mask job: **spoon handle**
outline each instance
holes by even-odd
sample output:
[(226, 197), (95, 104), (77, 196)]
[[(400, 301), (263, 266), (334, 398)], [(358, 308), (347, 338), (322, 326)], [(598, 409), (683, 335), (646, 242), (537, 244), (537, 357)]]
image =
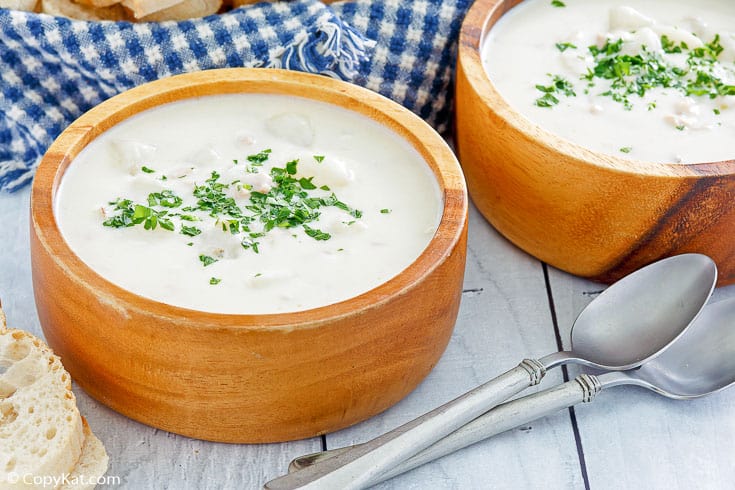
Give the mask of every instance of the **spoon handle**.
[[(603, 387), (596, 376), (583, 374), (573, 380), (549, 389), (502, 404), (452, 433), (407, 460), (402, 462), (386, 472), (364, 483), (365, 487), (377, 484), (432, 461), (498, 434), (579, 403), (592, 401)], [(305, 455), (297, 458), (290, 463), (289, 471), (297, 471), (348, 451), (354, 446)]]
[(266, 483), (264, 488), (271, 490), (306, 488), (337, 488), (345, 490), (363, 488), (371, 481), (400, 462), (405, 460), (524, 389), (539, 383), (545, 374), (545, 368), (539, 361), (526, 359), (516, 367), (492, 380), (420, 417), (368, 442), (352, 448), (334, 456)]

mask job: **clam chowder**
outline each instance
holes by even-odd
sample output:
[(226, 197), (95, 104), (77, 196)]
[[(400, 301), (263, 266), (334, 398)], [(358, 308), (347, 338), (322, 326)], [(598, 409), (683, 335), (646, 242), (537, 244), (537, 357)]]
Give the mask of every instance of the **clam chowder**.
[(512, 107), (534, 123), (570, 141), (592, 150), (621, 157), (664, 163), (696, 163), (735, 159), (735, 3), (727, 0), (702, 0), (695, 2), (683, 0), (526, 0), (507, 12), (489, 32), (482, 48), (483, 63), (493, 84)]
[(237, 94), (201, 97), (172, 103), (137, 114), (100, 135), (75, 158), (65, 173), (55, 197), (55, 215), (64, 238), (80, 259), (107, 280), (136, 294), (168, 304), (201, 311), (240, 314), (260, 314), (298, 311), (335, 303), (366, 292), (396, 276), (419, 256), (435, 233), (441, 217), (442, 199), (435, 176), (419, 153), (396, 133), (362, 115), (328, 104), (296, 97), (260, 94)]

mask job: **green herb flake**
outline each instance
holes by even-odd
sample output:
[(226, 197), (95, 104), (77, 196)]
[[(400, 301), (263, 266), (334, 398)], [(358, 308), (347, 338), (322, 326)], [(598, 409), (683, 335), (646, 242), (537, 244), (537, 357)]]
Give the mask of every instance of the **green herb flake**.
[(324, 161), (325, 157), (326, 156), (320, 155), (315, 155), (313, 156), (314, 160), (318, 163), (322, 163)]
[(147, 174), (155, 173), (155, 170), (152, 169), (146, 166), (142, 166), (141, 169), (144, 173), (149, 173)]
[(313, 177), (309, 177), (311, 178), (302, 178), (299, 180), (299, 184), (303, 190), (312, 190), (317, 188), (317, 186), (312, 183)]
[(180, 233), (183, 235), (193, 237), (198, 235), (202, 233), (202, 231), (194, 226), (190, 226), (182, 225), (181, 228)]
[[(236, 236), (244, 249), (259, 253), (260, 239), (275, 228), (287, 229), (302, 228), (307, 236), (320, 241), (329, 240), (332, 236), (314, 225), (319, 219), (325, 207), (334, 207), (350, 215), (353, 219), (350, 224), (361, 218), (362, 212), (341, 201), (326, 185), (319, 186), (314, 177), (297, 177), (299, 160), (295, 159), (285, 163), (283, 167), (273, 166), (269, 172), (273, 185), (265, 192), (254, 191), (251, 186), (236, 179), (229, 183), (222, 181), (220, 173), (214, 170), (202, 183), (195, 184), (191, 195), (178, 196), (171, 190), (150, 193), (144, 203), (136, 203), (129, 199), (120, 198), (109, 203), (114, 208), (102, 225), (115, 228), (124, 228), (141, 225), (147, 230), (159, 228), (171, 231), (178, 229), (179, 234), (193, 238), (203, 233), (201, 226), (192, 226), (192, 222), (202, 221), (204, 215), (209, 215), (223, 232)], [(250, 167), (259, 166), (270, 157), (271, 150), (267, 149), (247, 157)], [(205, 267), (217, 262), (216, 258), (206, 255), (198, 255), (199, 260)], [(251, 191), (246, 195), (240, 196), (238, 192), (244, 189)], [(325, 157), (316, 155), (315, 160), (320, 163)], [(313, 193), (318, 189), (330, 194)], [(188, 242), (189, 247), (195, 242)]]
[(713, 112), (715, 115), (719, 115), (721, 114), (721, 110), (719, 108), (715, 108), (714, 107)]
[(553, 76), (549, 75), (552, 79), (552, 83), (549, 85), (543, 85), (539, 84), (535, 85), (536, 89), (543, 93), (543, 95), (535, 100), (535, 105), (539, 107), (549, 108), (557, 105), (560, 101), (557, 96), (562, 96), (573, 97), (577, 95), (571, 82), (560, 76), (556, 75)]
[(218, 260), (210, 256), (204, 255), (199, 255), (199, 259), (204, 266), (206, 267), (211, 265), (218, 261)]
[(385, 208), (384, 208), (380, 210), (380, 213), (384, 214), (388, 214), (392, 212), (391, 209)]
[(620, 152), (628, 154), (629, 153), (632, 151), (632, 147), (621, 147), (619, 150)]
[(577, 46), (569, 42), (564, 42), (562, 43), (556, 43), (555, 45), (560, 52), (564, 52), (568, 49), (577, 49)]
[(247, 156), (247, 160), (253, 165), (260, 166), (266, 161), (267, 161), (271, 153), (271, 149), (265, 149), (256, 154)]
[(306, 234), (311, 237), (318, 241), (323, 241), (328, 240), (332, 237), (330, 234), (317, 229), (312, 228), (307, 225), (303, 225)]
[(211, 277), (209, 283), (211, 285), (216, 285), (220, 283), (221, 281), (221, 279), (213, 277)]
[(552, 0), (551, 3), (552, 6), (560, 8), (566, 7), (566, 5), (563, 1), (559, 0)]

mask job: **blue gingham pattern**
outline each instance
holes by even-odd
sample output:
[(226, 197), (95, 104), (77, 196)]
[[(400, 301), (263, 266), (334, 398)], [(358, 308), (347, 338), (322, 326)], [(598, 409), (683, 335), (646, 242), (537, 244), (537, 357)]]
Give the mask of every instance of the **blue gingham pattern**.
[(88, 109), (113, 95), (145, 82), (179, 73), (215, 68), (236, 66), (285, 68), (323, 74), (363, 85), (397, 101), (417, 113), (441, 131), (447, 128), (451, 106), (450, 85), (459, 26), (471, 0), (360, 0), (327, 6), (315, 0), (298, 0), (289, 2), (264, 3), (235, 10), (226, 14), (188, 21), (133, 24), (125, 22), (86, 22), (0, 9), (0, 190), (15, 190), (30, 182), (36, 165), (55, 137), (70, 123)]
[(373, 54), (361, 61), (360, 73), (364, 78), (357, 79), (359, 83), (400, 103), (416, 113), (441, 132), (447, 131), (451, 119), (453, 74), (455, 65), (458, 37), (462, 21), (473, 0), (360, 0), (335, 4), (333, 8), (343, 20), (377, 43)]

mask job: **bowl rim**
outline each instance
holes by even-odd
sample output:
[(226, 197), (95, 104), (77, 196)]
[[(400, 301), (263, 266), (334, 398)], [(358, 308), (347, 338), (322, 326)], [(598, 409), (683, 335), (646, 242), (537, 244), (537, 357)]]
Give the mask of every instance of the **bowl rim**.
[[(397, 103), (377, 93), (350, 83), (320, 75), (272, 68), (224, 68), (182, 74), (150, 82), (123, 92), (97, 105), (78, 118), (59, 135), (41, 159), (32, 185), (30, 204), (32, 230), (42, 248), (68, 278), (98, 297), (100, 301), (119, 311), (135, 310), (139, 313), (202, 329), (286, 329), (315, 327), (378, 307), (396, 297), (404, 295), (446, 261), (461, 241), (467, 229), (468, 201), (466, 185), (459, 163), (446, 141), (421, 118)], [(425, 160), (436, 180), (443, 202), (441, 218), (434, 235), (424, 250), (411, 264), (389, 280), (357, 296), (335, 303), (301, 311), (264, 314), (238, 314), (209, 312), (169, 305), (126, 290), (103, 277), (82, 261), (66, 242), (61, 234), (55, 217), (54, 206), (57, 190), (65, 171), (79, 152), (103, 132), (116, 124), (145, 110), (171, 102), (202, 96), (251, 92), (302, 97), (338, 106), (367, 117), (391, 130), (410, 144)]]
[(578, 162), (617, 172), (665, 177), (681, 178), (718, 177), (735, 175), (735, 159), (713, 162), (691, 163), (660, 163), (619, 157), (594, 151), (561, 137), (528, 119), (506, 102), (485, 71), (481, 56), (481, 49), (489, 32), (502, 16), (524, 0), (476, 0), (467, 13), (460, 28), (457, 67), (462, 69), (470, 87), (489, 110), (493, 111), (509, 125), (543, 146), (551, 152), (562, 153)]

